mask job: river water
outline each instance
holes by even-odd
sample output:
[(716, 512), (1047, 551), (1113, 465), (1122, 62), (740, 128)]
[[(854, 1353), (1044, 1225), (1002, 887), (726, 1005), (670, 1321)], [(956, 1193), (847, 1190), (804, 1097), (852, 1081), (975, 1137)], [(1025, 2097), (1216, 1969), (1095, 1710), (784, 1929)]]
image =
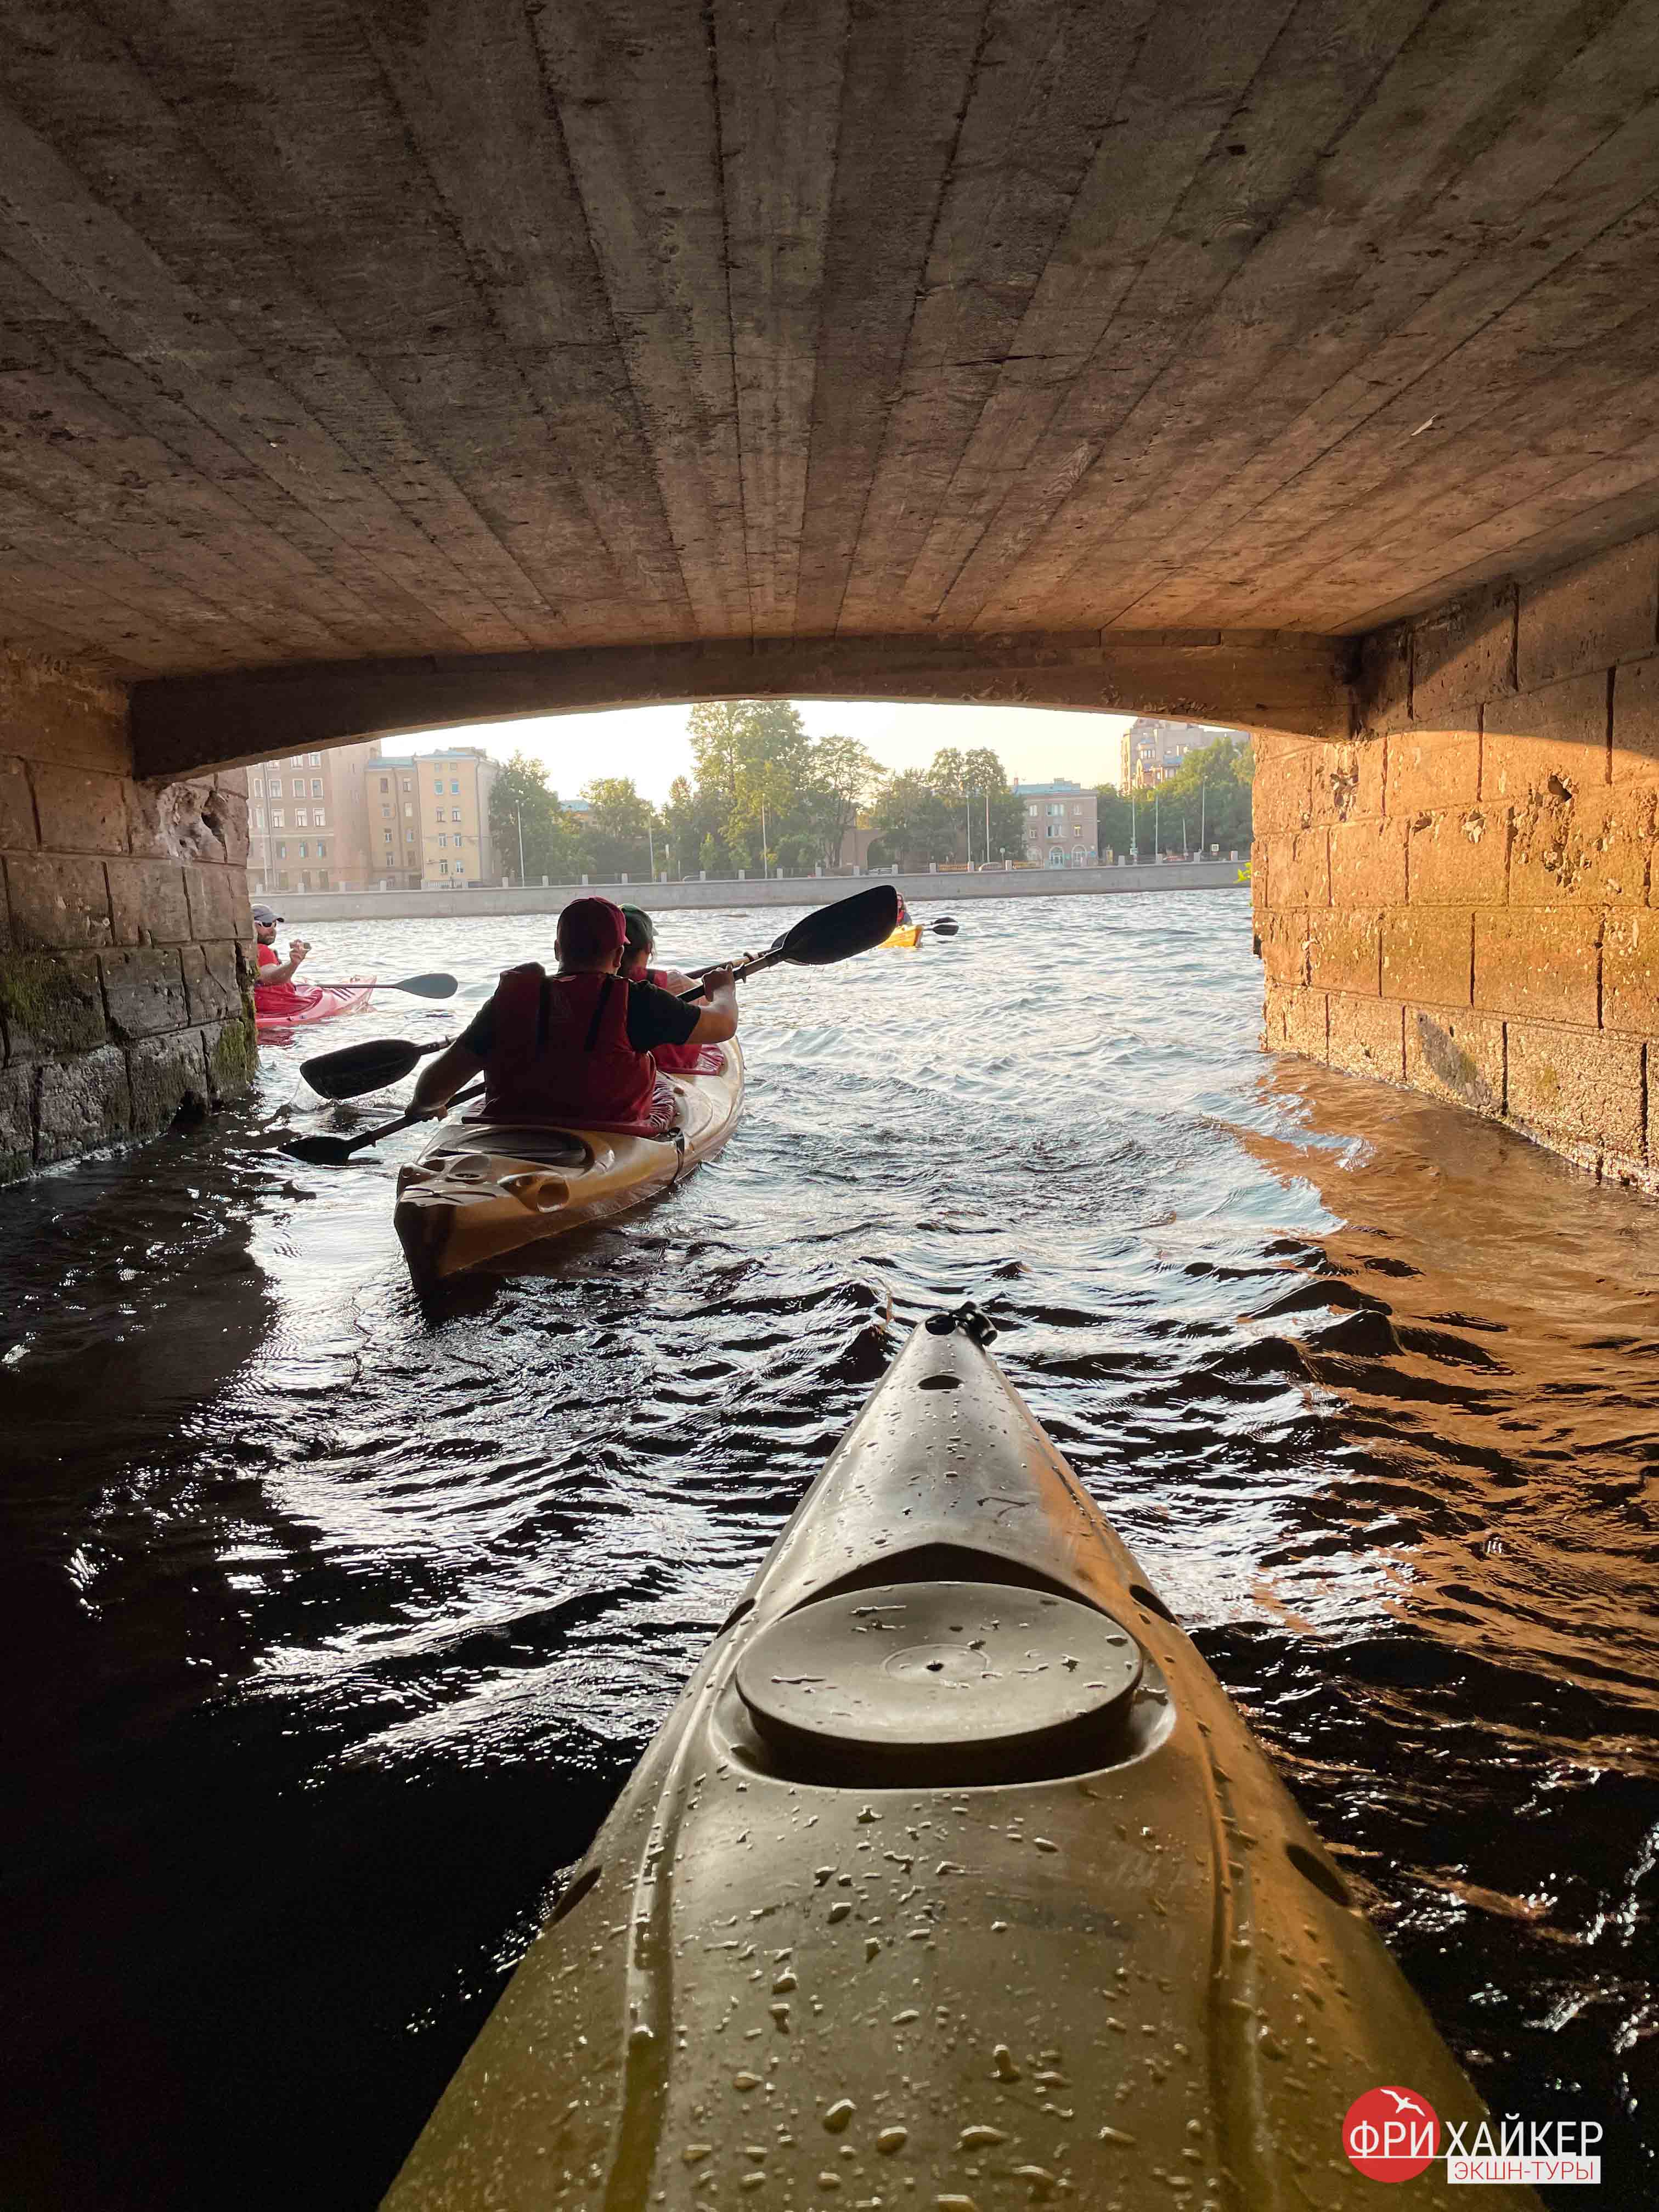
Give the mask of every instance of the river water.
[[(726, 1154), (649, 1212), (567, 1246), (549, 1272), (424, 1313), (409, 1290), (389, 1218), (400, 1138), (351, 1170), (301, 1170), (268, 1150), (274, 1134), (385, 1115), (319, 1107), (297, 1076), (304, 1046), (266, 1050), (258, 1101), (199, 1131), (57, 1172), (0, 1198), (0, 1419), (11, 1465), (0, 1500), (0, 1614), (12, 1633), (7, 1923), (10, 2201), (32, 2208), (365, 2208), (385, 2185), (538, 1920), (776, 1530), (917, 1317), (972, 1294), (1000, 1322), (997, 1354), (1251, 1719), (1495, 2112), (1603, 2121), (1609, 2202), (1658, 2202), (1653, 1907), (1659, 1846), (1659, 1638), (1653, 1604), (1659, 1316), (1655, 1208), (1449, 1109), (1257, 1050), (1261, 983), (1242, 894), (975, 902), (957, 939), (745, 987), (750, 1114)], [(451, 967), (462, 991), (448, 1010), (396, 998), (319, 1037), (447, 1035), (510, 961), (547, 951), (545, 925), (516, 919), (319, 925), (319, 975)], [(736, 951), (793, 915), (666, 915), (664, 950), (682, 962)]]

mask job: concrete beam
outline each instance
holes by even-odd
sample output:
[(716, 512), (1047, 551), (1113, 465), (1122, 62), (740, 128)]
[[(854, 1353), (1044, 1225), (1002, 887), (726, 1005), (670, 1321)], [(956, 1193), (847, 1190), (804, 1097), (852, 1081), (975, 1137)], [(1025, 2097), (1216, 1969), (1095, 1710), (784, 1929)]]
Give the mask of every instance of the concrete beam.
[(369, 738), (486, 721), (713, 698), (860, 698), (1152, 714), (1333, 739), (1350, 734), (1349, 641), (1289, 633), (1090, 632), (1073, 633), (793, 639), (310, 664), (148, 681), (132, 690), (131, 726), (137, 775), (156, 780)]

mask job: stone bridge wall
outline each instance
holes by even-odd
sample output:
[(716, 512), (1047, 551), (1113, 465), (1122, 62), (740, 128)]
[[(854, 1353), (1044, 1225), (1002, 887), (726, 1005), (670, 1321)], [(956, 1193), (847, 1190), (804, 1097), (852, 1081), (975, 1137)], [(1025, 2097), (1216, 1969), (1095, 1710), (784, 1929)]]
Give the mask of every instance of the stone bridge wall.
[(156, 788), (134, 781), (125, 691), (82, 672), (0, 652), (0, 1182), (113, 1139), (162, 1130), (182, 1111), (199, 1110), (248, 1087), (257, 1060), (246, 966), (252, 935), (247, 895), (246, 781), (240, 770)]
[(1347, 744), (1268, 737), (1261, 742), (1255, 790), (1256, 925), (1266, 967), (1267, 1043), (1441, 1097), (1504, 1122), (1604, 1176), (1659, 1190), (1659, 1109), (1651, 1104), (1659, 1032), (1659, 881), (1654, 871), (1659, 745), (1659, 537), (1648, 535), (1536, 581), (1505, 584), (1365, 641), (1358, 700), (1363, 734)]

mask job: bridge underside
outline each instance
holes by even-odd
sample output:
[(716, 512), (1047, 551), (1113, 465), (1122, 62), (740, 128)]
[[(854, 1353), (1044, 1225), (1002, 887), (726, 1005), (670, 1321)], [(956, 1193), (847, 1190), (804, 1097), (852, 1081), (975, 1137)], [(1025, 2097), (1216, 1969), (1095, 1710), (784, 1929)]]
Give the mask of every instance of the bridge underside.
[[(1603, 789), (1634, 779), (1644, 661), (1659, 641), (1629, 578), (1659, 516), (1659, 12), (1637, 0), (592, 0), (580, 7), (477, 0), (289, 0), (279, 9), (16, 0), (0, 25), (0, 832), (6, 957), (76, 961), (76, 1012), (47, 1023), (33, 968), (0, 988), (0, 1153), (24, 1162), (78, 1141), (41, 1119), (77, 1056), (119, 1050), (132, 1127), (137, 1045), (195, 1030), (202, 1096), (235, 1076), (221, 1037), (245, 914), (236, 762), (459, 720), (699, 696), (788, 693), (1150, 709), (1258, 729), (1268, 760), (1359, 742), (1353, 785), (1391, 822), (1397, 736), (1475, 739), (1474, 801), (1500, 808), (1508, 855), (1534, 787), (1486, 788), (1489, 745), (1553, 683), (1604, 678)], [(1571, 677), (1528, 654), (1534, 610), (1618, 601), (1618, 624), (1584, 614)], [(1329, 912), (1393, 910), (1342, 875), (1312, 766), (1299, 839), (1327, 830)], [(1522, 947), (1577, 888), (1516, 902), (1506, 858), (1501, 927)], [(1305, 938), (1299, 981), (1281, 965), (1272, 990), (1323, 994), (1326, 1051), (1340, 1019)], [(1311, 914), (1313, 878), (1273, 860), (1268, 907)], [(155, 1004), (123, 992), (118, 952), (161, 951)], [(1558, 757), (1537, 803), (1588, 803)], [(171, 870), (141, 912), (128, 896), (137, 864)], [(190, 988), (201, 947), (218, 963), (219, 998)], [(1554, 1003), (1567, 1026), (1601, 1030), (1583, 996)], [(1436, 673), (1480, 663), (1474, 692)]]

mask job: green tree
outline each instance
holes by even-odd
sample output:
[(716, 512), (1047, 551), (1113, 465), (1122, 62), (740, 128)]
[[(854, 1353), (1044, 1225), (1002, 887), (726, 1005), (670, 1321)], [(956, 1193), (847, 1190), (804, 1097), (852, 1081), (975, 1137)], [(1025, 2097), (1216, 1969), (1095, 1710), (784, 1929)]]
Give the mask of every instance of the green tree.
[(1201, 843), (1242, 848), (1251, 837), (1253, 756), (1249, 738), (1229, 734), (1187, 756), (1177, 771), (1159, 787), (1158, 797), (1161, 841), (1166, 849), (1180, 849), (1183, 823), (1188, 849), (1197, 850)]
[(523, 842), (523, 879), (536, 882), (544, 876), (551, 882), (569, 882), (580, 876), (580, 836), (574, 822), (561, 806), (556, 792), (548, 786), (545, 765), (520, 751), (502, 766), (492, 787), (489, 803), (492, 839), (505, 872), (519, 877), (520, 826)]
[(1137, 804), (1133, 814), (1129, 799), (1110, 782), (1097, 786), (1097, 849), (1103, 859), (1108, 852), (1126, 855), (1130, 852), (1134, 835), (1138, 834), (1140, 809)]
[(648, 879), (651, 872), (650, 835), (657, 824), (656, 812), (637, 791), (631, 778), (599, 778), (585, 786), (582, 793), (589, 809), (581, 839), (590, 863), (589, 872), (604, 879), (614, 880), (624, 872), (637, 879)]
[(962, 831), (955, 813), (955, 801), (935, 788), (929, 773), (913, 771), (890, 777), (874, 801), (871, 819), (880, 834), (869, 856), (875, 865), (926, 865), (951, 858), (961, 848)]
[(860, 742), (844, 735), (827, 734), (811, 744), (809, 780), (791, 817), (785, 839), (799, 854), (801, 870), (819, 865), (829, 870), (838, 866), (845, 836), (857, 823), (860, 813), (880, 785), (882, 772), (877, 761)]

